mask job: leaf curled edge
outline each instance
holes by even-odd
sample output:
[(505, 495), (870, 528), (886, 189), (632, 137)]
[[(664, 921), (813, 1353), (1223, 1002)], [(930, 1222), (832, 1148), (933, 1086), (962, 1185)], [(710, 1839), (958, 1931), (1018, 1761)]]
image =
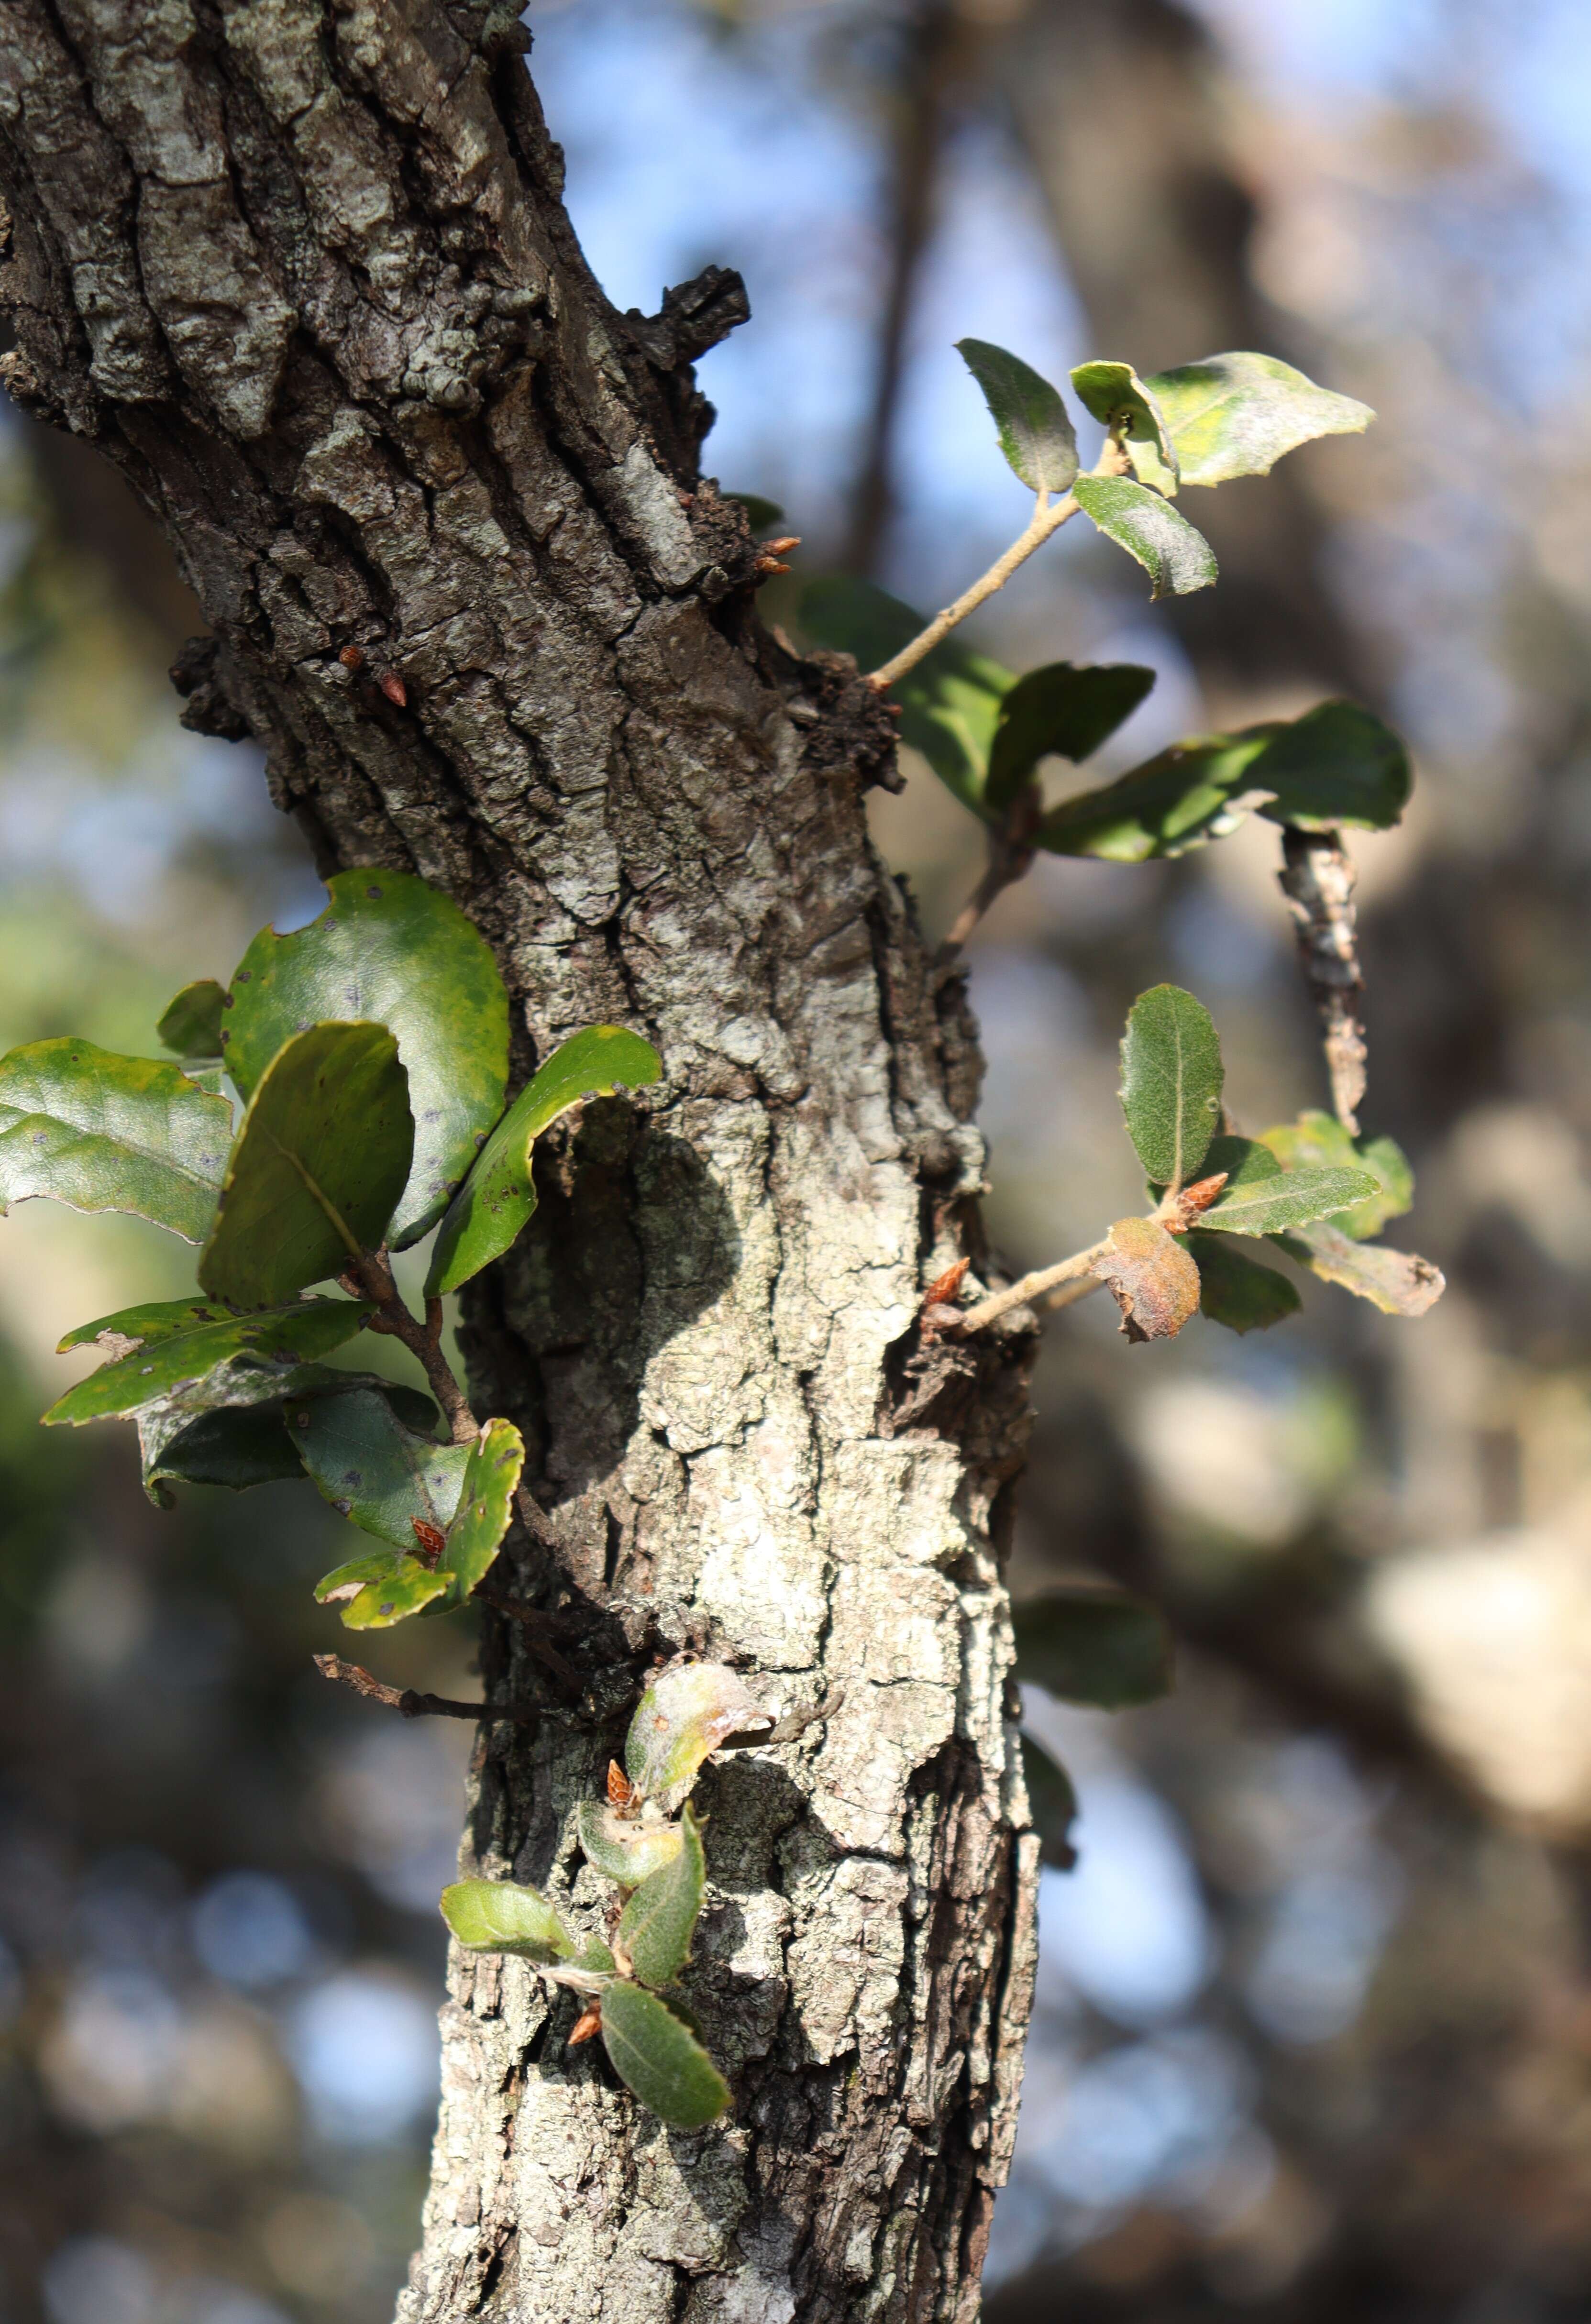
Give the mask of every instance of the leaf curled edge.
[(1197, 1311), (1199, 1300), (1198, 1268), (1179, 1241), (1155, 1220), (1129, 1215), (1115, 1223), (1089, 1270), (1107, 1285), (1122, 1314), (1122, 1332), (1134, 1343), (1176, 1336)]

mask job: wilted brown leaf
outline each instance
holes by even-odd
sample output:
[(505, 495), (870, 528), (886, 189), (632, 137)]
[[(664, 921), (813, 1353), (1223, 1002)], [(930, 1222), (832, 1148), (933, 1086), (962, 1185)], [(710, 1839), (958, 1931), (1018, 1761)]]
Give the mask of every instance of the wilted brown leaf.
[(1197, 1265), (1182, 1245), (1155, 1220), (1133, 1215), (1115, 1222), (1090, 1270), (1106, 1284), (1122, 1312), (1122, 1331), (1133, 1342), (1174, 1337), (1198, 1309), (1199, 1277)]

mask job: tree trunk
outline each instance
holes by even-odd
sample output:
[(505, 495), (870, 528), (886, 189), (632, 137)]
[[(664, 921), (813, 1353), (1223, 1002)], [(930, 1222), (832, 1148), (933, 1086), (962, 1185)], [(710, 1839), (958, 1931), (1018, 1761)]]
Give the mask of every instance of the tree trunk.
[(513, 12), (467, 0), (0, 0), (0, 171), (9, 208), (3, 289), (16, 336), (5, 378), (22, 406), (95, 442), (164, 522), (214, 632), (178, 665), (190, 725), (265, 743), (273, 796), (306, 830), (320, 864), (411, 867), (458, 899), (493, 940), (515, 1003), (517, 1073), (580, 1024), (615, 1018), (650, 1035), (668, 1075), (647, 1105), (595, 1104), (550, 1172), (535, 1228), (464, 1304), (474, 1397), (524, 1430), (545, 1537), (510, 1542), (513, 1587), (562, 1613), (559, 1651), (580, 1680), (560, 1693), (519, 1625), (487, 1619), (488, 1686), (550, 1702), (540, 1725), (482, 1730), (464, 1862), (596, 1899), (569, 1832), (571, 1803), (597, 1782), (652, 1657), (690, 1645), (737, 1661), (780, 1712), (819, 1711), (788, 1742), (725, 1760), (702, 1784), (713, 1890), (692, 1990), (736, 2100), (723, 2126), (685, 2138), (641, 2113), (523, 1963), (455, 1958), (432, 2184), (403, 2315), (421, 2320), (972, 2319), (993, 2198), (1011, 2147), (1031, 1973), (1035, 1856), (1013, 1740), (1001, 1522), (1025, 1431), (1024, 1339), (994, 1334), (948, 1354), (917, 1339), (921, 1287), (975, 1241), (983, 1150), (969, 1120), (979, 1062), (957, 983), (937, 987), (901, 896), (867, 846), (861, 793), (891, 770), (893, 729), (846, 663), (796, 661), (756, 624), (754, 547), (741, 514), (696, 469), (708, 421), (688, 364), (745, 313), (739, 281), (713, 269), (644, 319), (606, 302), (574, 243)]

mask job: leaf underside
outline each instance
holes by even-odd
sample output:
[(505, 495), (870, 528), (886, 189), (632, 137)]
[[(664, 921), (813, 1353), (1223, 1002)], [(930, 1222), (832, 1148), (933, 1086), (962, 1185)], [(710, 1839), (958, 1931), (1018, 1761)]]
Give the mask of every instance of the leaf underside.
[(689, 1803), (682, 1810), (680, 1846), (669, 1861), (644, 1879), (629, 1897), (618, 1923), (616, 1946), (629, 1958), (635, 1978), (654, 1988), (671, 1984), (684, 1968), (705, 1895), (706, 1868), (699, 1826)]
[(990, 343), (966, 337), (956, 345), (980, 387), (995, 426), (1001, 451), (1016, 476), (1032, 491), (1066, 492), (1077, 476), (1078, 465), (1075, 432), (1058, 390), (1020, 358)]
[(1219, 576), (1216, 561), (1207, 541), (1163, 499), (1131, 478), (1078, 475), (1073, 488), (1077, 501), (1096, 527), (1142, 566), (1152, 579), (1152, 597), (1172, 594), (1189, 594), (1214, 584)]
[(1154, 1220), (1131, 1215), (1115, 1222), (1091, 1265), (1091, 1272), (1106, 1284), (1121, 1312), (1123, 1333), (1135, 1342), (1176, 1336), (1197, 1311), (1199, 1301), (1198, 1269), (1179, 1240)]
[(1142, 383), (1169, 424), (1183, 484), (1211, 486), (1238, 476), (1266, 474), (1277, 459), (1306, 442), (1328, 434), (1361, 432), (1375, 416), (1367, 405), (1326, 390), (1277, 358), (1243, 350), (1217, 355), (1151, 376)]

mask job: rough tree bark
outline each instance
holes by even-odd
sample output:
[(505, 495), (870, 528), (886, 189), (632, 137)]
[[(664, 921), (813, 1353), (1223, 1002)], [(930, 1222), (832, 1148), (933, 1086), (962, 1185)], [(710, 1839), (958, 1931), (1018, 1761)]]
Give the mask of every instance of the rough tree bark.
[(488, 1622), (487, 1686), (549, 1705), (540, 1726), (482, 1731), (465, 1864), (544, 1881), (595, 1911), (568, 1813), (601, 1772), (650, 1658), (693, 1645), (740, 1662), (777, 1710), (823, 1711), (787, 1744), (727, 1759), (704, 1783), (713, 1888), (693, 1994), (736, 2093), (726, 2124), (686, 2139), (642, 2115), (522, 1963), (455, 1960), (433, 2177), (407, 2319), (972, 2319), (989, 2214), (1012, 2139), (1031, 1971), (1035, 1857), (1013, 1739), (1000, 1536), (1027, 1417), (1021, 1333), (948, 1355), (917, 1338), (921, 1286), (976, 1240), (977, 1051), (957, 983), (936, 987), (905, 906), (867, 845), (861, 792), (893, 765), (888, 719), (844, 663), (796, 661), (754, 620), (755, 550), (739, 512), (698, 475), (709, 412), (688, 364), (745, 312), (738, 280), (711, 270), (646, 319), (607, 304), (576, 246), (513, 10), (458, 0), (0, 0), (0, 136), (9, 390), (23, 409), (94, 442), (165, 523), (213, 631), (178, 666), (190, 725), (265, 743), (273, 798), (302, 825), (321, 866), (411, 866), (458, 899), (493, 939), (516, 1004), (516, 1072), (582, 1022), (616, 1018), (650, 1034), (668, 1067), (653, 1102), (595, 1105), (550, 1173), (535, 1231), (465, 1305), (473, 1391), (525, 1430), (545, 1537), (511, 1542), (513, 1587), (560, 1613), (558, 1651), (580, 1682), (561, 1691), (518, 1624)]

